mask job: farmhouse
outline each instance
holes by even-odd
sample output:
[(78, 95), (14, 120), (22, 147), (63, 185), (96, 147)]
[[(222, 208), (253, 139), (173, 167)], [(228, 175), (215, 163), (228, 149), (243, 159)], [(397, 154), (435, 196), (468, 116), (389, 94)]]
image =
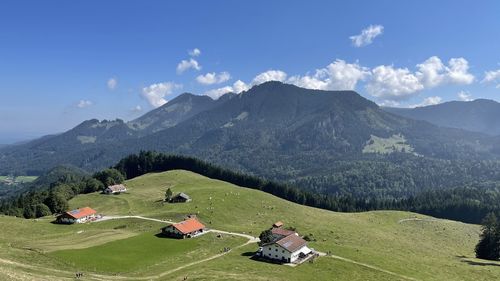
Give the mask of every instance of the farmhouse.
[(122, 192), (126, 192), (127, 190), (127, 188), (122, 184), (119, 184), (115, 185), (109, 186), (102, 192), (105, 194), (118, 194)]
[(162, 234), (169, 237), (180, 238), (184, 239), (185, 238), (190, 238), (200, 234), (204, 232), (206, 228), (203, 224), (196, 219), (197, 218), (192, 217), (185, 220), (181, 222), (169, 225), (161, 229), (162, 230)]
[(276, 222), (271, 230), (273, 237), (272, 241), (263, 245), (259, 251), (260, 257), (284, 263), (294, 263), (307, 257), (313, 251), (307, 246), (307, 242), (294, 231), (282, 228), (283, 223), (281, 223), (280, 227), (274, 227)]
[(175, 196), (170, 199), (170, 202), (173, 203), (177, 203), (190, 202), (191, 200), (190, 196), (189, 196), (186, 194), (181, 192), (181, 193), (176, 194)]
[(88, 221), (93, 220), (96, 218), (96, 211), (89, 207), (86, 207), (82, 208), (66, 212), (58, 216), (56, 221), (59, 223), (73, 224), (74, 223), (83, 223)]

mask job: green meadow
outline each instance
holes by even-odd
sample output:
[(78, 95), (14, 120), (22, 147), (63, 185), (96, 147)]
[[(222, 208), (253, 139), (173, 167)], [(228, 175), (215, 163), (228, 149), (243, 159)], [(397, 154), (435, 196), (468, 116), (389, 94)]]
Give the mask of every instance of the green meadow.
[[(51, 280), (71, 278), (72, 272), (84, 271), (88, 280), (109, 280), (120, 277), (124, 280), (181, 280), (187, 276), (192, 280), (254, 280), (310, 280), (312, 275), (317, 280), (496, 280), (500, 274), (500, 263), (480, 261), (474, 258), (474, 246), (478, 240), (479, 226), (452, 221), (436, 219), (413, 213), (394, 211), (381, 211), (358, 213), (339, 213), (298, 205), (259, 191), (247, 189), (185, 171), (176, 171), (145, 175), (126, 182), (128, 193), (118, 195), (102, 195), (97, 193), (80, 195), (70, 201), (71, 208), (89, 206), (106, 215), (137, 215), (159, 219), (179, 221), (189, 214), (195, 214), (210, 228), (249, 234), (255, 236), (278, 220), (296, 228), (300, 234), (314, 237), (315, 241), (309, 242), (310, 247), (322, 252), (330, 251), (334, 256), (320, 257), (312, 263), (306, 263), (294, 268), (255, 261), (249, 257), (257, 248), (256, 244), (243, 245), (247, 240), (226, 235), (220, 238), (211, 233), (193, 239), (179, 240), (155, 237), (163, 223), (136, 219), (119, 219), (81, 225), (58, 225), (50, 223), (53, 218), (29, 220), (0, 216), (0, 262), (4, 260), (0, 272), (0, 277), (17, 275), (39, 280), (51, 275)], [(193, 200), (187, 203), (165, 204), (162, 200), (168, 186), (175, 192), (186, 192)], [(225, 255), (217, 256), (224, 246), (233, 249)], [(23, 262), (28, 265), (9, 264), (5, 261)]]

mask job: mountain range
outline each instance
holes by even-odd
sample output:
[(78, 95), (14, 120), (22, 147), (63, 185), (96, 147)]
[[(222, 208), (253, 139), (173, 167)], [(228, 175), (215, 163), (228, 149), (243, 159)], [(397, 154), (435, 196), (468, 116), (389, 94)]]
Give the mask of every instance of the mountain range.
[[(124, 156), (143, 150), (152, 150), (199, 157), (222, 166), (328, 193), (347, 193), (357, 196), (372, 195), (382, 197), (400, 197), (428, 188), (445, 188), (477, 182), (489, 182), (500, 179), (497, 172), (500, 149), (498, 138), (479, 132), (466, 131), (463, 127), (449, 128), (430, 120), (424, 121), (401, 116), (413, 111), (382, 108), (353, 91), (330, 91), (312, 90), (278, 82), (266, 82), (240, 94), (226, 94), (216, 101), (208, 97), (186, 93), (130, 122), (119, 120), (89, 120), (62, 134), (48, 136), (23, 144), (0, 149), (0, 174), (15, 173), (39, 174), (57, 165), (68, 164), (90, 171), (95, 171), (112, 164)], [(475, 169), (476, 165), (485, 165), (481, 171)]]
[(412, 108), (393, 108), (387, 107), (382, 109), (388, 112), (409, 118), (427, 121), (438, 126), (456, 128), (492, 135), (500, 135), (500, 109), (500, 103), (492, 100), (480, 99), (472, 101), (454, 101), (428, 106)]

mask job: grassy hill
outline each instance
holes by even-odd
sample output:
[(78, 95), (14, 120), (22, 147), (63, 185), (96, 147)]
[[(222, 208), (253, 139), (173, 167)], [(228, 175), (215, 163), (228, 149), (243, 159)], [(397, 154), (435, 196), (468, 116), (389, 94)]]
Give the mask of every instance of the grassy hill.
[[(299, 233), (312, 236), (317, 240), (309, 243), (311, 247), (323, 252), (331, 251), (334, 256), (321, 257), (313, 263), (307, 263), (294, 268), (254, 261), (249, 255), (258, 248), (256, 244), (245, 244), (246, 239), (226, 234), (220, 238), (211, 233), (195, 239), (181, 241), (155, 237), (164, 223), (137, 219), (119, 219), (82, 225), (57, 225), (49, 222), (53, 219), (26, 220), (9, 217), (0, 217), (0, 279), (15, 280), (70, 280), (76, 271), (84, 271), (86, 280), (181, 280), (186, 276), (191, 280), (248, 280), (249, 276), (254, 280), (307, 280), (313, 276), (317, 280), (434, 280), (493, 280), (500, 275), (500, 263), (479, 261), (473, 258), (473, 248), (478, 239), (479, 226), (437, 219), (407, 212), (383, 211), (360, 213), (338, 213), (297, 205), (259, 191), (242, 188), (223, 182), (206, 178), (190, 172), (177, 170), (163, 173), (145, 175), (125, 182), (130, 190), (127, 194), (107, 196), (96, 193), (78, 196), (70, 201), (71, 208), (90, 206), (105, 215), (138, 215), (146, 217), (178, 221), (188, 214), (195, 213), (210, 228), (249, 234), (255, 236), (275, 221), (282, 220), (288, 226), (296, 227)], [(175, 192), (185, 192), (193, 198), (192, 202), (179, 204), (165, 204), (161, 202), (168, 186)], [(232, 247), (232, 252), (218, 256), (224, 247)]]

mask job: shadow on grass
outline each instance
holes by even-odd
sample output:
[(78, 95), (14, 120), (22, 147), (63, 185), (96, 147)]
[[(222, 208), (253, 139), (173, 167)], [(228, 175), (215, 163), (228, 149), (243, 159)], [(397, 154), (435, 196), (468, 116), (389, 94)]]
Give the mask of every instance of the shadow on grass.
[(255, 255), (255, 252), (243, 252), (245, 253), (241, 253), (241, 256), (251, 257)]

